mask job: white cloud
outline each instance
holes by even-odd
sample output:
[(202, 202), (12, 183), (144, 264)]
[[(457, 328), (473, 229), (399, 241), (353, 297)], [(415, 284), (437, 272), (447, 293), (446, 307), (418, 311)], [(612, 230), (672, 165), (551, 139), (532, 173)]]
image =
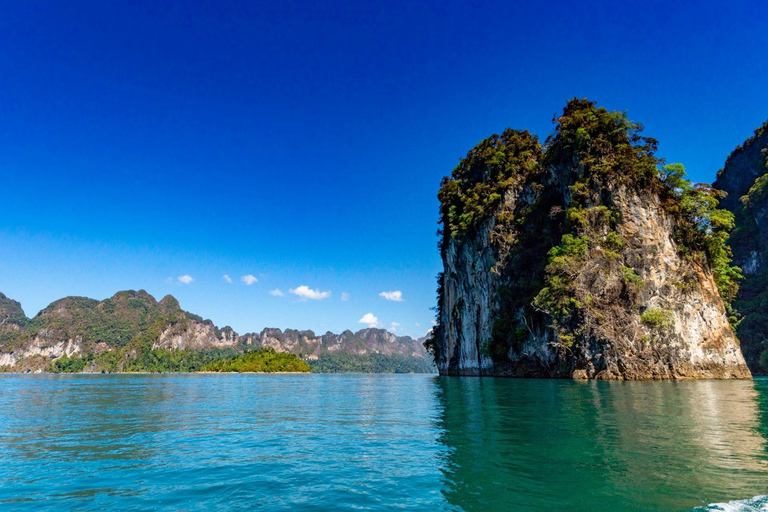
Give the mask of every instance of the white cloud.
[(270, 295), (280, 297), (284, 296), (284, 293), (279, 289), (274, 289), (269, 292)]
[(414, 323), (414, 326), (418, 328), (419, 327), (420, 327), (422, 326), (418, 323)]
[(390, 325), (389, 330), (394, 333), (398, 330), (396, 329), (401, 326), (401, 324), (397, 322), (391, 322)]
[(357, 323), (366, 324), (370, 328), (379, 327), (380, 325), (378, 318), (371, 313), (366, 313)]
[(241, 281), (247, 285), (251, 285), (259, 281), (258, 280), (255, 276), (248, 274), (250, 275), (245, 275), (241, 277)]
[(321, 292), (317, 289), (310, 289), (307, 285), (302, 285), (294, 289), (289, 289), (289, 292), (300, 297), (303, 300), (309, 299), (316, 300), (321, 300), (327, 298), (331, 296), (331, 291), (325, 291)]
[(350, 297), (348, 293), (346, 292), (342, 292), (341, 297), (341, 301), (348, 301)]
[(225, 274), (222, 277), (222, 279), (228, 283), (232, 283), (233, 282), (231, 277), (229, 275)]
[(399, 291), (380, 292), (379, 296), (387, 300), (399, 302), (404, 300), (402, 297), (402, 292), (398, 290)]
[(185, 284), (189, 284), (193, 282), (194, 280), (191, 276), (187, 274), (188, 275), (183, 275), (178, 277), (177, 280), (181, 283)]

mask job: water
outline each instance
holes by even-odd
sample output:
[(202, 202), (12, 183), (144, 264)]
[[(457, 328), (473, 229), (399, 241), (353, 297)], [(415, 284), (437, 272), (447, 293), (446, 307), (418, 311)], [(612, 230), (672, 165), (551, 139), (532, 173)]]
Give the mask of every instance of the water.
[(611, 511), (768, 510), (768, 380), (743, 382), (626, 383), (458, 378), (441, 378), (430, 375), (203, 375), (0, 376), (0, 509), (5, 510), (300, 510)]

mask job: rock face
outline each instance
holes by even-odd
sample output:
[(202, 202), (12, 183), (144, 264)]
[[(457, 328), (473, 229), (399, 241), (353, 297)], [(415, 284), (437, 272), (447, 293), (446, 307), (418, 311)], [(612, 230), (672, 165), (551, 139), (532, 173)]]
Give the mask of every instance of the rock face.
[(487, 375), (641, 380), (652, 379), (751, 378), (718, 288), (727, 286), (728, 266), (714, 268), (704, 242), (711, 243), (681, 208), (683, 193), (709, 198), (708, 191), (671, 185), (675, 172), (660, 173), (654, 153), (656, 141), (638, 136), (639, 128), (621, 114), (608, 112), (583, 99), (570, 102), (545, 148), (530, 133), (510, 130), (486, 140), (473, 149), (441, 186), (442, 254), (444, 269), (438, 279), (438, 323), (427, 343), (442, 375)]
[(68, 297), (54, 302), (32, 319), (27, 319), (19, 303), (0, 293), (0, 370), (17, 372), (44, 371), (54, 362), (64, 357), (85, 359), (89, 362), (84, 371), (124, 371), (141, 356), (156, 351), (211, 351), (231, 355), (253, 348), (271, 347), (279, 352), (289, 352), (311, 360), (328, 353), (400, 355), (425, 359), (427, 355), (421, 342), (406, 336), (400, 337), (381, 329), (365, 329), (354, 333), (347, 331), (337, 335), (329, 332), (319, 337), (311, 331), (269, 329), (240, 336), (230, 327), (218, 328), (210, 321), (181, 309), (177, 300), (169, 295), (158, 301), (144, 290), (118, 292), (111, 298), (101, 301), (80, 297)]
[(768, 375), (768, 221), (768, 153), (768, 121), (755, 131), (754, 135), (733, 151), (726, 161), (724, 168), (719, 173), (713, 186), (729, 194), (722, 201), (723, 206), (734, 213), (736, 225), (729, 242), (733, 251), (734, 262), (742, 269), (745, 279), (742, 283), (734, 306), (742, 317), (737, 330), (747, 362), (754, 373)]

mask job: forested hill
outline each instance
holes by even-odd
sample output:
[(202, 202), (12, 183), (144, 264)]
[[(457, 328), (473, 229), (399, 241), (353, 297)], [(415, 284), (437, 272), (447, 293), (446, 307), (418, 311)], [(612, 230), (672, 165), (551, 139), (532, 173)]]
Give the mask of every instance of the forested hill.
[(354, 333), (350, 331), (317, 335), (312, 331), (265, 329), (258, 333), (239, 335), (230, 327), (219, 328), (211, 321), (181, 309), (177, 300), (169, 295), (158, 301), (144, 290), (120, 292), (102, 301), (81, 297), (68, 297), (55, 301), (32, 318), (27, 318), (20, 304), (0, 293), (0, 370), (10, 372), (62, 371), (75, 372), (197, 371), (217, 361), (264, 348), (301, 357), (316, 371), (407, 371), (416, 372), (431, 371), (432, 366), (420, 341), (407, 336), (398, 336), (381, 329), (364, 329)]

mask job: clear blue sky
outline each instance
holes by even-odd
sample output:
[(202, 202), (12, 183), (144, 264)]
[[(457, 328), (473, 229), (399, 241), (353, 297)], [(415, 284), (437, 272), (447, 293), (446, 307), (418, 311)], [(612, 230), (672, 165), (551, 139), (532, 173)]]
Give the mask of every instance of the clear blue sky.
[[(173, 293), (184, 308), (245, 333), (268, 326), (340, 331), (365, 327), (358, 321), (369, 312), (385, 327), (396, 321), (398, 332), (421, 335), (429, 328), (440, 262), (436, 246), (438, 183), (478, 141), (507, 127), (528, 128), (544, 139), (552, 130), (551, 120), (571, 96), (587, 97), (645, 124), (647, 134), (660, 139), (660, 157), (685, 164), (694, 180), (711, 181), (730, 151), (768, 117), (766, 49), (767, 2), (498, 2), (248, 1), (236, 2), (34, 1), (8, 0), (0, 3), (0, 291), (20, 301), (30, 317), (58, 297), (77, 294), (102, 299), (121, 289), (145, 289), (158, 298)], [(300, 299), (301, 285), (328, 297)], [(403, 301), (390, 301), (378, 294), (400, 290)], [(247, 286), (240, 278), (249, 274), (259, 280)]]

